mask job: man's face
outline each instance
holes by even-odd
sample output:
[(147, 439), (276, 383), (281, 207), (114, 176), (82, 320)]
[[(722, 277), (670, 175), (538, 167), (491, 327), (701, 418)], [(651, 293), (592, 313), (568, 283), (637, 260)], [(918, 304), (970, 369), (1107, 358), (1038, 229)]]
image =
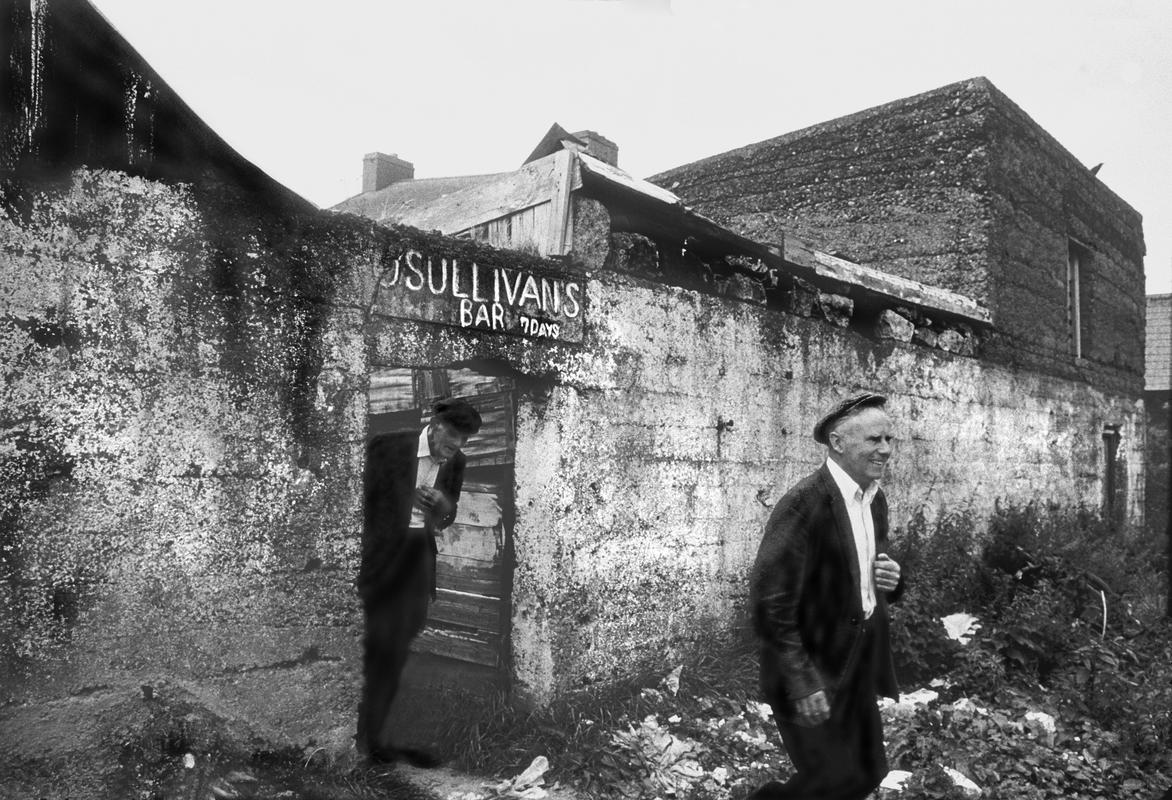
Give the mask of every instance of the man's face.
[(445, 461), (453, 457), (465, 444), (468, 437), (458, 431), (446, 421), (440, 420), (433, 420), (429, 427), (428, 440), (432, 456), (438, 460)]
[(849, 416), (838, 424), (828, 435), (832, 457), (852, 479), (864, 488), (872, 482), (881, 478), (893, 448), (893, 437), (890, 417), (881, 408), (869, 407)]

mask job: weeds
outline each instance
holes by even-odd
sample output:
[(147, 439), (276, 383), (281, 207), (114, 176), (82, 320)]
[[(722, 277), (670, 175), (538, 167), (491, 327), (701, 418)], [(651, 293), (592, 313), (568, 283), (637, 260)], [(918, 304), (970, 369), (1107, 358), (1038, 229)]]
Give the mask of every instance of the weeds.
[[(908, 690), (932, 681), (944, 697), (912, 714), (886, 714), (890, 764), (913, 772), (900, 799), (923, 800), (960, 796), (945, 767), (958, 770), (983, 786), (986, 798), (1131, 798), (1164, 789), (1172, 775), (1172, 625), (1159, 616), (1162, 564), (1158, 543), (1127, 527), (1105, 524), (1091, 515), (1009, 507), (999, 509), (987, 530), (965, 515), (948, 515), (930, 524), (922, 518), (901, 537), (896, 553), (908, 577), (909, 590), (893, 610), (893, 644), (902, 685)], [(728, 800), (769, 779), (783, 778), (789, 768), (767, 707), (757, 702), (757, 647), (740, 629), (699, 646), (655, 672), (565, 698), (544, 709), (526, 712), (496, 698), (484, 703), (479, 714), (460, 713), (447, 732), (457, 768), (499, 776), (517, 774), (538, 754), (550, 758), (549, 782), (575, 787), (587, 796), (645, 798), (675, 796), (684, 800)], [(965, 647), (948, 638), (939, 618), (957, 612), (976, 614), (983, 626)], [(1045, 711), (1057, 719), (1056, 733), (1044, 739), (1023, 720), (1030, 711)], [(675, 666), (682, 666), (676, 691), (662, 680)], [(1104, 633), (1103, 596), (1109, 605)]]

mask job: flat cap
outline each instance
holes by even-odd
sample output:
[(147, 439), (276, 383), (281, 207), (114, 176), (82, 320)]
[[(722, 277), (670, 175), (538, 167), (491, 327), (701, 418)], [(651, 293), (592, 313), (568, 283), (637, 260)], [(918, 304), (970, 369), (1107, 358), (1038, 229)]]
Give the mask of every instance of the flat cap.
[(820, 444), (828, 444), (828, 430), (838, 421), (863, 408), (884, 406), (887, 401), (886, 396), (871, 392), (864, 392), (844, 399), (838, 403), (821, 418), (813, 428), (813, 439)]
[(445, 398), (438, 401), (434, 406), (433, 419), (446, 421), (462, 435), (471, 435), (478, 432), (482, 423), (481, 415), (473, 406), (462, 399)]

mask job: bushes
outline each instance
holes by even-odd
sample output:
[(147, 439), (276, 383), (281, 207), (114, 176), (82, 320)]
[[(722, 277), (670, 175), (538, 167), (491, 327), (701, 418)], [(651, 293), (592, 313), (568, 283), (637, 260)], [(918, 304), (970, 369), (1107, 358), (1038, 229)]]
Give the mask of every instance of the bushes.
[(974, 543), (974, 522), (968, 515), (954, 514), (940, 518), (932, 529), (922, 515), (916, 517), (901, 539), (893, 556), (900, 564), (907, 586), (904, 596), (892, 609), (892, 644), (899, 682), (909, 685), (926, 681), (951, 670), (962, 648), (946, 635), (939, 618), (953, 613), (973, 611), (973, 597), (987, 592), (978, 562), (971, 553)]
[[(915, 520), (901, 539), (898, 555), (910, 583), (903, 601), (893, 607), (894, 649), (901, 680), (906, 686), (947, 675), (956, 691), (991, 698), (1014, 686), (1035, 690), (1039, 683), (1059, 706), (1111, 732), (1117, 757), (1155, 766), (1172, 750), (1172, 624), (1162, 617), (1165, 561), (1162, 540), (1126, 526), (1107, 523), (1086, 512), (1065, 512), (1033, 506), (998, 508), (981, 537), (972, 518), (962, 514), (946, 515), (930, 527), (922, 518)], [(947, 639), (939, 617), (962, 611), (978, 616), (983, 628), (965, 648)]]

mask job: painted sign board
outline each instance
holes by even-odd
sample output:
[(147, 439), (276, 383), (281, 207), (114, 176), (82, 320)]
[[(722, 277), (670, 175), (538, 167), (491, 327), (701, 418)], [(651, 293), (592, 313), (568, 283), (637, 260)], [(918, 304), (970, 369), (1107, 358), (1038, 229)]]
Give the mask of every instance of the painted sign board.
[(581, 278), (564, 276), (530, 267), (483, 266), (474, 261), (435, 256), (416, 250), (410, 250), (397, 258), (381, 275), (375, 294), (373, 311), (386, 316), (424, 321), (479, 331), (504, 333), (531, 339), (581, 342), (583, 334), (585, 283)]

